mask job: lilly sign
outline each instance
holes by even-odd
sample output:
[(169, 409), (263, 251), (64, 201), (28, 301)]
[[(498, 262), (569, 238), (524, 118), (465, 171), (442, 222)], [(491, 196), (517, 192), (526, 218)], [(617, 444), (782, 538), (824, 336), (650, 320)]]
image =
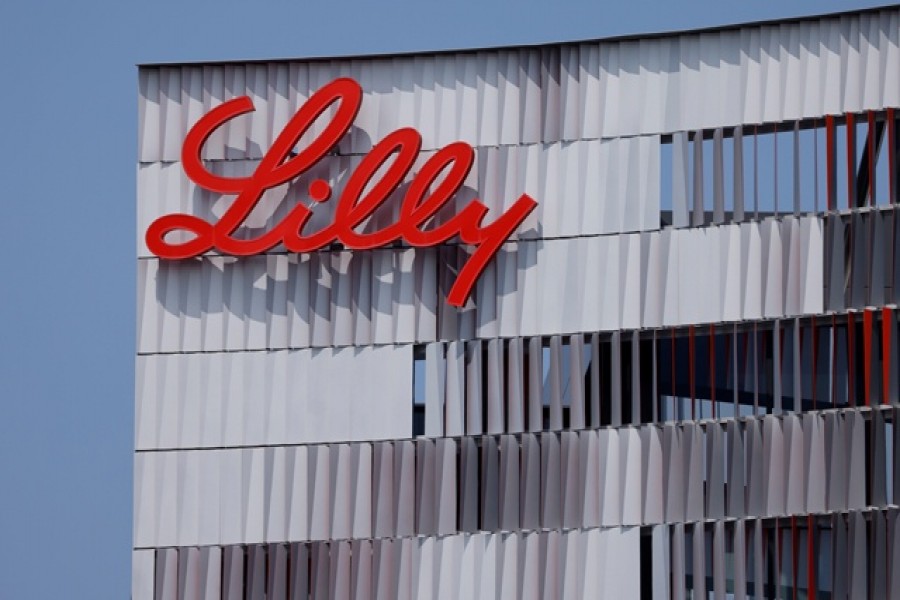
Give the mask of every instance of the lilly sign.
[[(349, 249), (374, 249), (400, 241), (414, 247), (431, 247), (457, 237), (475, 249), (461, 269), (446, 299), (450, 305), (462, 306), (489, 261), (538, 203), (525, 193), (493, 222), (483, 223), (489, 208), (476, 198), (441, 225), (427, 227), (437, 212), (458, 192), (474, 163), (474, 149), (465, 142), (453, 142), (433, 154), (413, 177), (404, 196), (397, 221), (375, 232), (361, 233), (356, 230), (399, 187), (409, 173), (421, 150), (422, 136), (413, 128), (401, 128), (391, 133), (375, 145), (349, 176), (337, 202), (333, 223), (315, 232), (304, 231), (312, 210), (299, 202), (278, 224), (254, 239), (238, 239), (233, 236), (260, 200), (266, 190), (297, 178), (322, 160), (351, 128), (362, 104), (362, 88), (350, 78), (339, 78), (319, 89), (290, 119), (252, 174), (247, 177), (224, 177), (208, 172), (201, 159), (201, 148), (212, 133), (225, 122), (255, 109), (247, 95), (223, 103), (199, 119), (186, 136), (182, 149), (182, 165), (188, 177), (201, 187), (217, 194), (236, 194), (235, 200), (215, 223), (190, 214), (167, 214), (155, 220), (146, 231), (146, 244), (151, 252), (163, 259), (188, 259), (212, 250), (237, 257), (261, 254), (282, 243), (288, 251), (299, 253), (316, 251), (337, 241)], [(310, 144), (294, 156), (288, 157), (302, 136), (331, 105), (336, 105), (333, 118)], [(333, 191), (327, 181), (316, 179), (309, 184), (309, 197), (316, 202), (328, 201)], [(187, 242), (171, 243), (165, 237), (172, 231), (185, 231), (193, 235)]]

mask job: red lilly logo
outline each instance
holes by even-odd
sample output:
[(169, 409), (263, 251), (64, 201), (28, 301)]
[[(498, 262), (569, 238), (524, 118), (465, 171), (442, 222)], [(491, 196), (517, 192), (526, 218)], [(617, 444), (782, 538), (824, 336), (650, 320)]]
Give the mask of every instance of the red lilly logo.
[[(267, 190), (297, 178), (323, 159), (347, 132), (355, 120), (362, 101), (362, 88), (353, 79), (339, 78), (320, 89), (293, 116), (249, 177), (224, 177), (208, 172), (200, 157), (203, 145), (215, 130), (230, 119), (255, 110), (250, 98), (245, 96), (225, 102), (199, 119), (186, 136), (182, 150), (183, 167), (187, 176), (204, 189), (221, 194), (236, 194), (235, 200), (215, 224), (190, 214), (169, 214), (156, 219), (146, 231), (146, 244), (151, 252), (163, 259), (188, 259), (212, 250), (237, 257), (261, 254), (282, 243), (289, 252), (313, 252), (338, 241), (349, 249), (376, 249), (400, 240), (413, 247), (431, 247), (457, 237), (475, 249), (459, 272), (446, 300), (453, 306), (464, 305), (481, 272), (511, 234), (538, 204), (525, 193), (492, 223), (483, 223), (489, 208), (476, 198), (443, 224), (426, 227), (441, 208), (459, 191), (474, 162), (474, 149), (465, 142), (452, 142), (430, 157), (408, 185), (397, 222), (369, 234), (356, 230), (401, 185), (420, 153), (422, 136), (412, 128), (397, 129), (375, 145), (349, 177), (337, 203), (333, 223), (316, 232), (303, 231), (312, 213), (308, 207), (298, 203), (281, 222), (255, 239), (238, 239), (233, 236)], [(303, 134), (334, 103), (334, 117), (314, 140), (293, 157), (287, 158)], [(309, 184), (309, 195), (315, 202), (326, 202), (333, 191), (327, 182), (318, 178)], [(189, 241), (172, 244), (164, 239), (172, 231), (186, 231), (193, 235)]]

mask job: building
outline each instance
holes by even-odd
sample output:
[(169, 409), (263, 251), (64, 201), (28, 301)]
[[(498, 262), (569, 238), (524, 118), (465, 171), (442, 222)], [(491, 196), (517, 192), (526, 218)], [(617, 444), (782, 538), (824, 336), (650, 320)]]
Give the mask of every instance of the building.
[[(840, 14), (656, 35), (537, 46), (351, 58), (144, 66), (139, 69), (138, 304), (133, 599), (442, 598), (900, 598), (900, 446), (892, 429), (898, 413), (900, 260), (900, 6)], [(451, 226), (479, 197), (490, 210), (482, 226), (511, 213), (524, 193), (535, 201), (477, 277), (468, 299), (451, 293), (484, 242), (461, 244), (454, 235), (415, 244), (415, 230), (446, 228), (478, 241), (489, 237)], [(402, 208), (436, 163), (456, 191), (427, 228)], [(306, 132), (295, 114), (326, 111)], [(374, 168), (382, 140), (399, 140)], [(301, 232), (333, 231), (315, 242), (296, 235)], [(363, 195), (344, 203), (344, 192), (356, 184)]]

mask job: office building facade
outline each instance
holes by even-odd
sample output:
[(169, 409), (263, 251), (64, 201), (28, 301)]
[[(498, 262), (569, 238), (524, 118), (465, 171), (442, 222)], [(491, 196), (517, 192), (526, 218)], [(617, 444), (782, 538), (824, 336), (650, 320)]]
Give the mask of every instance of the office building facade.
[[(894, 432), (898, 403), (900, 260), (900, 7), (695, 31), (536, 46), (350, 58), (143, 66), (139, 68), (138, 273), (133, 600), (177, 599), (610, 598), (900, 598), (900, 445)], [(460, 307), (448, 301), (484, 239), (464, 227), (440, 242), (416, 243), (415, 232), (449, 228), (480, 199), (484, 227), (511, 213), (523, 196), (536, 202), (485, 264)], [(448, 147), (473, 160), (433, 220), (417, 224), (403, 205), (431, 166), (441, 163), (431, 194), (460, 160), (440, 162)], [(410, 165), (357, 223), (350, 216), (411, 146)], [(292, 139), (283, 131), (337, 82), (346, 90)], [(303, 165), (304, 153), (324, 140), (355, 89), (362, 95), (335, 141)], [(361, 184), (356, 206), (343, 196), (398, 129), (405, 136)], [(231, 100), (247, 97), (202, 133), (196, 124)], [(233, 205), (252, 196), (252, 209), (226, 226)], [(191, 252), (160, 258), (161, 241), (183, 249), (199, 239)], [(288, 236), (337, 229), (316, 244)], [(349, 232), (381, 238), (366, 247)]]

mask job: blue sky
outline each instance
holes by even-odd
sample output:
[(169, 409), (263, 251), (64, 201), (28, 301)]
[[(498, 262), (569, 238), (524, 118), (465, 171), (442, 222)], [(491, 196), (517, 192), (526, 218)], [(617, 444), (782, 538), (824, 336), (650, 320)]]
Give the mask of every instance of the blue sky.
[(135, 300), (135, 208), (137, 63), (338, 55), (538, 43), (690, 28), (862, 8), (875, 4), (839, 0), (756, 1), (752, 2), (633, 0), (627, 3), (545, 0), (456, 2), (332, 0), (328, 2), (174, 2), (3, 0), (0, 4), (0, 105), (3, 125), (0, 146), (0, 217), (4, 221), (0, 242), (0, 599), (122, 599), (130, 594)]

